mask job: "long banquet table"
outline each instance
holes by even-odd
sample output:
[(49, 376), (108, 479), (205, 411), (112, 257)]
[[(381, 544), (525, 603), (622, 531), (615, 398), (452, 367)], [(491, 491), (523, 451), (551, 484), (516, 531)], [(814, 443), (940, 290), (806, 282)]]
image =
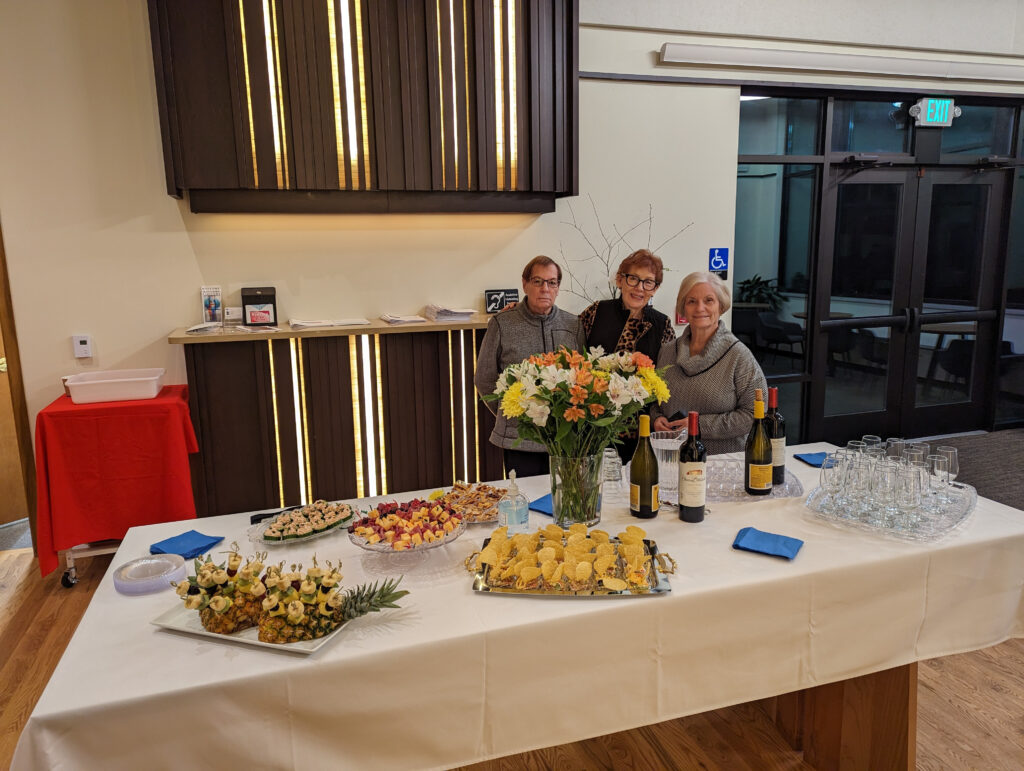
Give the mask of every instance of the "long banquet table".
[[(919, 660), (986, 647), (1024, 634), (1024, 512), (982, 498), (964, 528), (935, 543), (900, 542), (815, 521), (798, 498), (712, 504), (710, 516), (699, 526), (682, 523), (667, 511), (641, 525), (680, 564), (670, 594), (630, 599), (584, 600), (476, 595), (461, 562), (491, 530), (474, 525), (454, 543), (422, 555), (383, 555), (359, 550), (343, 534), (271, 550), (269, 561), (308, 562), (311, 555), (344, 559), (345, 586), (403, 572), (409, 594), (396, 609), (354, 620), (311, 657), (160, 630), (148, 622), (179, 602), (170, 591), (135, 598), (116, 594), (110, 575), (116, 566), (148, 552), (148, 544), (194, 527), (249, 547), (247, 514), (130, 529), (19, 739), (12, 768), (120, 768), (237, 765), (265, 768), (419, 768), (452, 766), (603, 734), (902, 667)], [(737, 530), (748, 525), (804, 539), (806, 545), (792, 562), (731, 549)], [(634, 521), (622, 505), (607, 505), (600, 525), (613, 534)], [(791, 459), (789, 466), (809, 492), (816, 484), (817, 470)], [(521, 480), (525, 492), (534, 498), (546, 491), (547, 477)], [(828, 445), (806, 445), (795, 450), (814, 451)], [(550, 521), (531, 512), (534, 525)]]

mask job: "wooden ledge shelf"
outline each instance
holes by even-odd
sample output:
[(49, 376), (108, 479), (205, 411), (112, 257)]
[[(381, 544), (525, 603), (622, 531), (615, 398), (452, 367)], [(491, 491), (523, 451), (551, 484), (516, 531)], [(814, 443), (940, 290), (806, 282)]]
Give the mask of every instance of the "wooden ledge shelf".
[(438, 332), (479, 329), (485, 329), (491, 316), (484, 314), (474, 314), (468, 321), (450, 322), (434, 322), (429, 320), (425, 322), (406, 324), (387, 324), (379, 319), (373, 320), (367, 325), (359, 325), (294, 329), (286, 325), (277, 331), (227, 332), (196, 334), (188, 334), (185, 327), (179, 328), (169, 334), (168, 339), (169, 344), (193, 344), (273, 340), (297, 338), (332, 337), (357, 335), (394, 334), (424, 332)]

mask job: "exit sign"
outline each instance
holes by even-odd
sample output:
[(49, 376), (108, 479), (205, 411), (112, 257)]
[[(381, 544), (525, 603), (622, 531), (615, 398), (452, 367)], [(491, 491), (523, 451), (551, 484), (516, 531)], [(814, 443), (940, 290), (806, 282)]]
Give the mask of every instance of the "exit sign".
[(960, 116), (962, 112), (960, 108), (956, 106), (953, 99), (944, 98), (923, 97), (909, 109), (909, 114), (916, 119), (915, 125), (921, 127), (947, 127), (951, 126), (954, 118)]

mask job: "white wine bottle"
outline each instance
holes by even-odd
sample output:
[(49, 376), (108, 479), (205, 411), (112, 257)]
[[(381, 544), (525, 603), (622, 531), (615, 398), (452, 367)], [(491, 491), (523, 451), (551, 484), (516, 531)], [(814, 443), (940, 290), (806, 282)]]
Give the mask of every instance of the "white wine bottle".
[(639, 418), (639, 436), (638, 443), (630, 464), (630, 510), (632, 515), (639, 518), (652, 518), (656, 516), (659, 506), (658, 464), (650, 441), (650, 417), (642, 414)]
[(679, 462), (679, 518), (684, 522), (698, 523), (703, 521), (705, 513), (707, 478), (706, 480), (706, 449), (700, 440), (699, 429), (699, 414), (691, 410), (688, 414), (688, 436), (680, 451)]
[(766, 417), (766, 425), (772, 445), (773, 475), (773, 486), (785, 486), (786, 438), (786, 431), (785, 418), (778, 409), (778, 388), (770, 386), (768, 396), (768, 409)]
[(762, 390), (756, 388), (754, 406), (754, 421), (745, 444), (744, 483), (745, 491), (751, 495), (769, 495), (772, 490), (773, 467), (772, 462), (772, 446), (765, 423), (765, 410)]

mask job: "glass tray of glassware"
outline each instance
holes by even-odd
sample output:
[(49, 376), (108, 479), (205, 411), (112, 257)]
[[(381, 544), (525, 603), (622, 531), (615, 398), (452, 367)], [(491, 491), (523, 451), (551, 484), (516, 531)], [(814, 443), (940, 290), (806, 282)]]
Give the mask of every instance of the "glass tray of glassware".
[(706, 477), (707, 481), (707, 501), (753, 501), (769, 497), (775, 498), (802, 497), (805, 491), (799, 479), (787, 470), (785, 476), (785, 484), (773, 486), (770, 496), (751, 496), (745, 491), (744, 484), (745, 465), (743, 460), (725, 457), (709, 457), (707, 461)]
[(841, 450), (825, 457), (820, 474), (820, 486), (811, 491), (805, 502), (815, 518), (843, 527), (877, 533), (903, 540), (932, 541), (951, 533), (966, 522), (978, 502), (974, 486), (953, 480), (947, 464), (908, 463), (902, 456), (875, 456)]

